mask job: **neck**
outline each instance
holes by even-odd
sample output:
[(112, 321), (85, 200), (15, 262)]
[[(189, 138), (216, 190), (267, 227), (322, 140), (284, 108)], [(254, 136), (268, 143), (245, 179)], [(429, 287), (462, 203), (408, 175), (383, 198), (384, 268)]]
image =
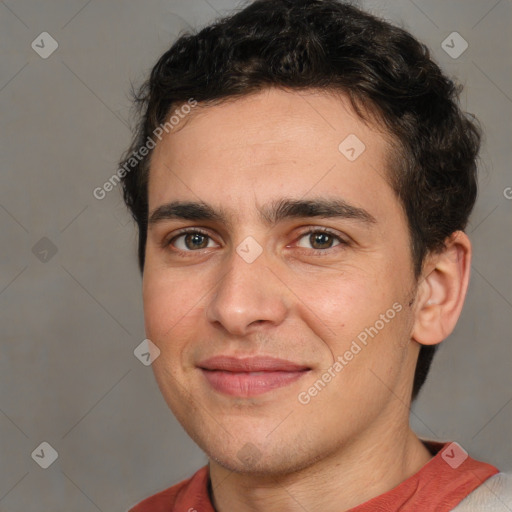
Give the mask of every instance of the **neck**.
[(325, 512), (339, 512), (348, 510), (390, 490), (420, 470), (430, 459), (431, 455), (408, 425), (400, 430), (388, 428), (366, 433), (347, 446), (343, 446), (330, 456), (314, 463), (308, 467), (294, 473), (268, 476), (234, 473), (210, 459), (210, 475), (213, 492), (212, 501), (217, 512), (227, 512), (234, 510), (241, 512), (291, 512), (309, 510), (321, 510)]

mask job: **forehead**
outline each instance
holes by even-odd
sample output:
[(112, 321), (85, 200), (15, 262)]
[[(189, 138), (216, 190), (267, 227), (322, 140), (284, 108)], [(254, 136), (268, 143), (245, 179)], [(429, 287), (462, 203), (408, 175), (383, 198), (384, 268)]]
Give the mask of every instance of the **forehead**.
[(342, 95), (316, 91), (287, 91), (271, 88), (241, 98), (231, 99), (212, 106), (199, 106), (184, 118), (179, 125), (157, 144), (152, 157), (149, 181), (149, 195), (150, 211), (160, 204), (174, 198), (199, 200), (210, 203), (236, 202), (239, 211), (248, 205), (249, 198), (259, 197), (261, 205), (272, 195), (277, 199), (284, 195), (297, 198), (308, 195), (337, 194), (357, 204), (362, 194), (371, 202), (391, 192), (387, 179), (387, 170), (390, 153), (389, 137), (375, 123), (363, 121), (354, 111), (348, 99)]

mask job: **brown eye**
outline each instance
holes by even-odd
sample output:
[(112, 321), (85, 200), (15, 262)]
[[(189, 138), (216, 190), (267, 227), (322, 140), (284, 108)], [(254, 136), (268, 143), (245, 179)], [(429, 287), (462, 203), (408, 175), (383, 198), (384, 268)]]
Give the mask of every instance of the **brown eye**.
[(208, 237), (205, 236), (199, 233), (193, 233), (185, 235), (185, 244), (187, 248), (192, 250), (195, 249), (199, 249), (206, 248), (208, 244)]
[(194, 231), (195, 232), (184, 233), (175, 237), (170, 243), (178, 249), (184, 251), (191, 251), (203, 249), (211, 247), (215, 245), (212, 239), (207, 235), (200, 232)]
[(324, 250), (329, 249), (343, 242), (341, 239), (335, 235), (324, 231), (310, 231), (312, 232), (305, 233), (300, 239), (298, 243), (298, 247), (303, 247), (310, 248), (316, 250)]
[(310, 235), (310, 243), (313, 248), (318, 249), (322, 249), (331, 248), (333, 241), (333, 237), (326, 233), (315, 233)]

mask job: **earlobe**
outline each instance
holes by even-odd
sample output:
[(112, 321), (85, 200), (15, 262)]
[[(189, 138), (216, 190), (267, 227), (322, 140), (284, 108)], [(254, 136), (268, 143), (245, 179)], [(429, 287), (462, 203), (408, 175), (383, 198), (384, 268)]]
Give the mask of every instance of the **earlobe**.
[(471, 258), (471, 244), (466, 234), (460, 230), (446, 238), (444, 250), (429, 255), (424, 266), (425, 272), (419, 281), (416, 297), (415, 320), (411, 338), (423, 345), (435, 345), (447, 338), (453, 330), (460, 315), (464, 303), (469, 281)]

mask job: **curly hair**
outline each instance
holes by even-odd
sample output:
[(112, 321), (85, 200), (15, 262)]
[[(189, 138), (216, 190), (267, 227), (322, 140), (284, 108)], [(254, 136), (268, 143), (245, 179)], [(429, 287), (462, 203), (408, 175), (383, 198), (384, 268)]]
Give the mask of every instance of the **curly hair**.
[[(139, 267), (143, 273), (148, 219), (148, 179), (151, 151), (141, 159), (132, 156), (171, 115), (173, 109), (192, 99), (203, 106), (243, 96), (270, 87), (278, 87), (294, 90), (314, 89), (341, 92), (347, 96), (358, 115), (365, 120), (370, 117), (384, 126), (393, 143), (393, 154), (389, 155), (389, 180), (407, 216), (415, 277), (419, 277), (426, 254), (441, 250), (449, 234), (465, 228), (477, 194), (477, 157), (480, 145), (481, 133), (474, 117), (461, 111), (459, 97), (462, 87), (444, 74), (431, 57), (428, 48), (407, 32), (350, 4), (332, 0), (256, 0), (240, 11), (223, 18), (195, 33), (185, 33), (160, 57), (147, 80), (135, 93), (135, 103), (139, 110), (139, 120), (132, 144), (121, 160), (124, 200), (137, 224), (139, 235), (138, 255)], [(414, 379), (412, 398), (416, 398), (426, 378), (437, 346), (421, 346)]]

